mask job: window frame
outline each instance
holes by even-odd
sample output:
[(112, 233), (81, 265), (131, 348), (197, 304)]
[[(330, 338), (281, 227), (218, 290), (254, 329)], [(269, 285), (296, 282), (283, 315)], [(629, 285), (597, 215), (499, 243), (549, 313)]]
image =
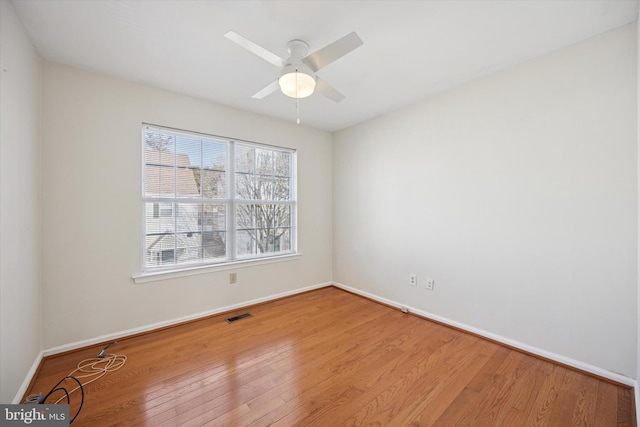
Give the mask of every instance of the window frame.
[[(283, 261), (299, 257), (297, 238), (297, 151), (291, 148), (226, 137), (143, 123), (141, 129), (141, 149), (142, 153), (141, 166), (141, 213), (142, 217), (141, 238), (141, 274), (133, 277), (136, 283), (234, 268), (249, 265)], [(199, 138), (202, 151), (202, 140), (207, 139), (223, 142), (226, 146), (225, 193), (223, 198), (203, 198), (203, 189), (199, 188), (200, 194), (197, 198), (176, 194), (175, 189), (172, 198), (159, 195), (154, 197), (146, 195), (147, 175), (147, 162), (145, 140), (145, 134), (150, 131), (164, 133), (176, 136), (182, 135), (191, 138)], [(147, 235), (148, 205), (159, 204), (158, 215), (163, 218), (161, 206), (166, 203), (171, 203), (174, 215), (179, 210), (175, 203), (182, 204), (197, 204), (201, 212), (205, 205), (226, 205), (225, 258), (203, 259), (202, 254), (191, 262), (159, 266), (149, 265)], [(289, 199), (285, 200), (244, 199), (236, 196), (236, 146), (246, 147), (289, 154)], [(246, 203), (276, 205), (286, 205), (290, 207), (289, 227), (290, 237), (290, 249), (283, 251), (237, 255), (237, 232), (239, 228), (237, 213), (238, 205)], [(179, 235), (178, 229), (174, 227), (172, 237)], [(177, 171), (179, 167), (174, 159), (173, 170)], [(178, 153), (174, 143), (173, 155), (185, 153)], [(200, 173), (205, 170), (200, 164)], [(151, 213), (156, 214), (155, 208)], [(203, 227), (198, 230), (202, 233)]]

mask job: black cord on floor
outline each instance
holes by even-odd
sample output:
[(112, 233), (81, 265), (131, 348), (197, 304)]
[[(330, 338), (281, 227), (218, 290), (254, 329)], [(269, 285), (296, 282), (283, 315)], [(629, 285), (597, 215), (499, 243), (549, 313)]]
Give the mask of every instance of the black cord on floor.
[[(45, 404), (48, 397), (58, 391), (64, 391), (67, 401), (70, 406), (71, 402), (70, 395), (66, 387), (58, 387), (67, 380), (72, 380), (76, 382), (81, 392), (81, 399), (80, 404), (74, 416), (69, 420), (70, 425), (76, 419), (82, 408), (84, 403), (84, 389), (82, 384), (76, 377), (72, 376), (66, 376), (59, 381), (38, 403)], [(62, 398), (56, 402), (57, 404)]]
[[(71, 419), (70, 423), (74, 421), (82, 409), (85, 399), (84, 386), (101, 378), (109, 372), (115, 371), (121, 368), (125, 363), (127, 359), (126, 355), (106, 354), (106, 347), (99, 353), (97, 358), (86, 359), (78, 363), (77, 368), (62, 379), (42, 398), (40, 394), (27, 396), (25, 403), (43, 404), (55, 392), (62, 391), (64, 395), (51, 403), (56, 404), (62, 401), (66, 398), (68, 404), (71, 404), (71, 396), (76, 390), (81, 390), (81, 399), (79, 407), (75, 414)], [(68, 380), (74, 381), (78, 384), (74, 388), (68, 387), (64, 382)], [(107, 347), (115, 343), (111, 342)], [(80, 381), (83, 380), (84, 384)]]

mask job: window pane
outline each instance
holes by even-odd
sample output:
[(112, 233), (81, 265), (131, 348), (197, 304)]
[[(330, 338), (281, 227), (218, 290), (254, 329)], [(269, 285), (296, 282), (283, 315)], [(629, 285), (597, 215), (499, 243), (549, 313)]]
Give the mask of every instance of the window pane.
[(273, 161), (273, 151), (269, 150), (259, 149), (255, 149), (256, 167), (256, 174), (271, 176), (273, 175), (274, 166)]
[(241, 156), (236, 159), (235, 192), (237, 199), (266, 201), (273, 200), (291, 200), (291, 153), (272, 150), (239, 146), (235, 152)]
[(200, 198), (200, 190), (196, 178), (200, 176), (200, 170), (196, 170), (189, 168), (176, 168), (176, 196), (179, 197)]
[(237, 144), (235, 147), (235, 168), (236, 172), (243, 173), (255, 173), (255, 148)]
[(169, 203), (145, 203), (145, 223), (146, 235), (145, 239), (146, 259), (146, 266), (156, 266), (156, 267), (174, 264), (175, 221), (173, 215), (173, 204)]
[(156, 267), (170, 265), (174, 265), (174, 234), (165, 233), (167, 234), (151, 235), (147, 234), (145, 241), (147, 259), (146, 260), (146, 265)]
[(290, 178), (284, 177), (275, 177), (273, 185), (274, 185), (273, 194), (273, 200), (291, 200), (290, 185)]
[(255, 222), (254, 205), (238, 204), (236, 208), (236, 222), (238, 230), (251, 229), (255, 228)]
[(202, 167), (201, 139), (193, 136), (185, 135), (176, 135), (175, 138), (177, 156), (176, 157), (176, 166), (192, 166), (198, 169)]
[(175, 170), (174, 166), (175, 158), (175, 140), (172, 136), (156, 132), (144, 132), (145, 148), (145, 196), (152, 197), (173, 197), (175, 193)]
[(199, 221), (201, 214), (202, 205), (198, 204), (193, 204), (175, 203), (177, 233), (194, 233), (200, 231), (200, 225)]
[(255, 229), (267, 229), (272, 227), (273, 213), (273, 205), (254, 205), (255, 223)]
[(176, 264), (192, 263), (200, 259), (202, 237), (201, 233), (185, 233), (176, 235)]
[(236, 208), (236, 222), (237, 226), (236, 237), (236, 252), (238, 256), (243, 256), (256, 254), (256, 224), (255, 205), (239, 204)]
[(146, 267), (159, 267), (171, 265), (188, 264), (205, 260), (212, 260), (226, 257), (226, 205), (222, 204), (173, 203), (146, 203)]
[(202, 168), (221, 171), (225, 171), (227, 162), (227, 143), (213, 140), (203, 140), (202, 146), (203, 158)]
[(200, 222), (202, 225), (202, 229), (204, 232), (225, 231), (226, 229), (226, 205), (222, 204), (207, 204), (203, 206), (202, 220)]
[(266, 201), (273, 200), (273, 180), (272, 176), (256, 176), (254, 180), (255, 190), (252, 199), (258, 200), (262, 200)]
[[(168, 133), (151, 130), (146, 130), (144, 133), (144, 137), (145, 151), (154, 151), (167, 154), (175, 152), (175, 139), (173, 135)], [(173, 163), (172, 155), (167, 157), (170, 158), (169, 163), (161, 163), (172, 165)]]
[(217, 258), (226, 258), (226, 206), (221, 203), (216, 205), (203, 205), (202, 227), (203, 231), (202, 252), (203, 259), (209, 260)]
[(289, 177), (291, 173), (291, 153), (278, 152), (274, 152), (274, 158), (275, 168), (274, 172), (275, 176), (282, 177)]
[(291, 238), (291, 233), (289, 228), (277, 228), (275, 231), (274, 248), (274, 252), (285, 251), (289, 251), (292, 249)]
[(175, 169), (171, 167), (152, 165), (146, 165), (145, 182), (145, 196), (150, 197), (174, 197), (175, 193)]
[(202, 185), (203, 197), (210, 198), (222, 198), (226, 197), (227, 179), (226, 180), (227, 160), (227, 155), (228, 149), (226, 143), (220, 141), (208, 140), (203, 140), (203, 168), (206, 169), (202, 171)]
[(226, 258), (226, 232), (204, 232), (203, 235), (203, 256), (202, 254), (204, 260), (212, 260), (218, 258)]
[(291, 205), (274, 205), (274, 212), (273, 227), (282, 227), (291, 228)]
[(255, 176), (251, 174), (243, 173), (235, 173), (236, 187), (236, 198), (240, 199), (247, 200), (257, 199), (256, 185), (255, 180)]
[(289, 238), (289, 230), (287, 229), (275, 228), (277, 229), (261, 229), (257, 230), (257, 238), (255, 244), (258, 253), (263, 254), (284, 251), (290, 249)]
[(206, 198), (224, 198), (226, 195), (226, 172), (223, 171), (203, 170), (199, 172), (200, 182), (200, 186), (202, 187), (203, 197)]
[(255, 243), (256, 241), (252, 234), (248, 231), (238, 231), (236, 234), (236, 252), (239, 257), (256, 254), (256, 247)]
[(169, 203), (162, 203), (158, 204), (154, 203), (145, 203), (146, 229), (146, 235), (153, 235), (171, 233), (175, 232), (175, 224), (173, 216), (173, 204)]
[(176, 153), (175, 157), (176, 171), (176, 197), (185, 197), (196, 198), (200, 196), (200, 188), (197, 181), (199, 177), (202, 162), (201, 147), (201, 140), (197, 137), (185, 135), (175, 135)]
[(237, 204), (237, 255), (242, 256), (253, 254), (263, 254), (291, 250), (291, 206), (277, 204)]

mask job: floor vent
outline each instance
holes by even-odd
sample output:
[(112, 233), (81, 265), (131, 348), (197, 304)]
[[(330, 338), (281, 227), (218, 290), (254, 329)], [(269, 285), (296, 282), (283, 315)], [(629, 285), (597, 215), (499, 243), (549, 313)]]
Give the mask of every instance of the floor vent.
[(228, 323), (232, 323), (245, 318), (252, 317), (252, 316), (249, 312), (232, 317), (226, 319), (226, 320)]

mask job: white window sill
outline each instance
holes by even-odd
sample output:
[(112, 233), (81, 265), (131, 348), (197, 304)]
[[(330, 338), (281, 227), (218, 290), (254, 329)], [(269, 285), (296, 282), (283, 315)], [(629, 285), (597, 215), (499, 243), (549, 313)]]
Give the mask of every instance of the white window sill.
[(298, 260), (302, 257), (302, 253), (296, 253), (272, 257), (235, 261), (213, 265), (189, 267), (178, 269), (143, 273), (132, 276), (133, 281), (137, 284), (183, 277), (229, 270), (250, 267), (260, 265), (282, 262)]

